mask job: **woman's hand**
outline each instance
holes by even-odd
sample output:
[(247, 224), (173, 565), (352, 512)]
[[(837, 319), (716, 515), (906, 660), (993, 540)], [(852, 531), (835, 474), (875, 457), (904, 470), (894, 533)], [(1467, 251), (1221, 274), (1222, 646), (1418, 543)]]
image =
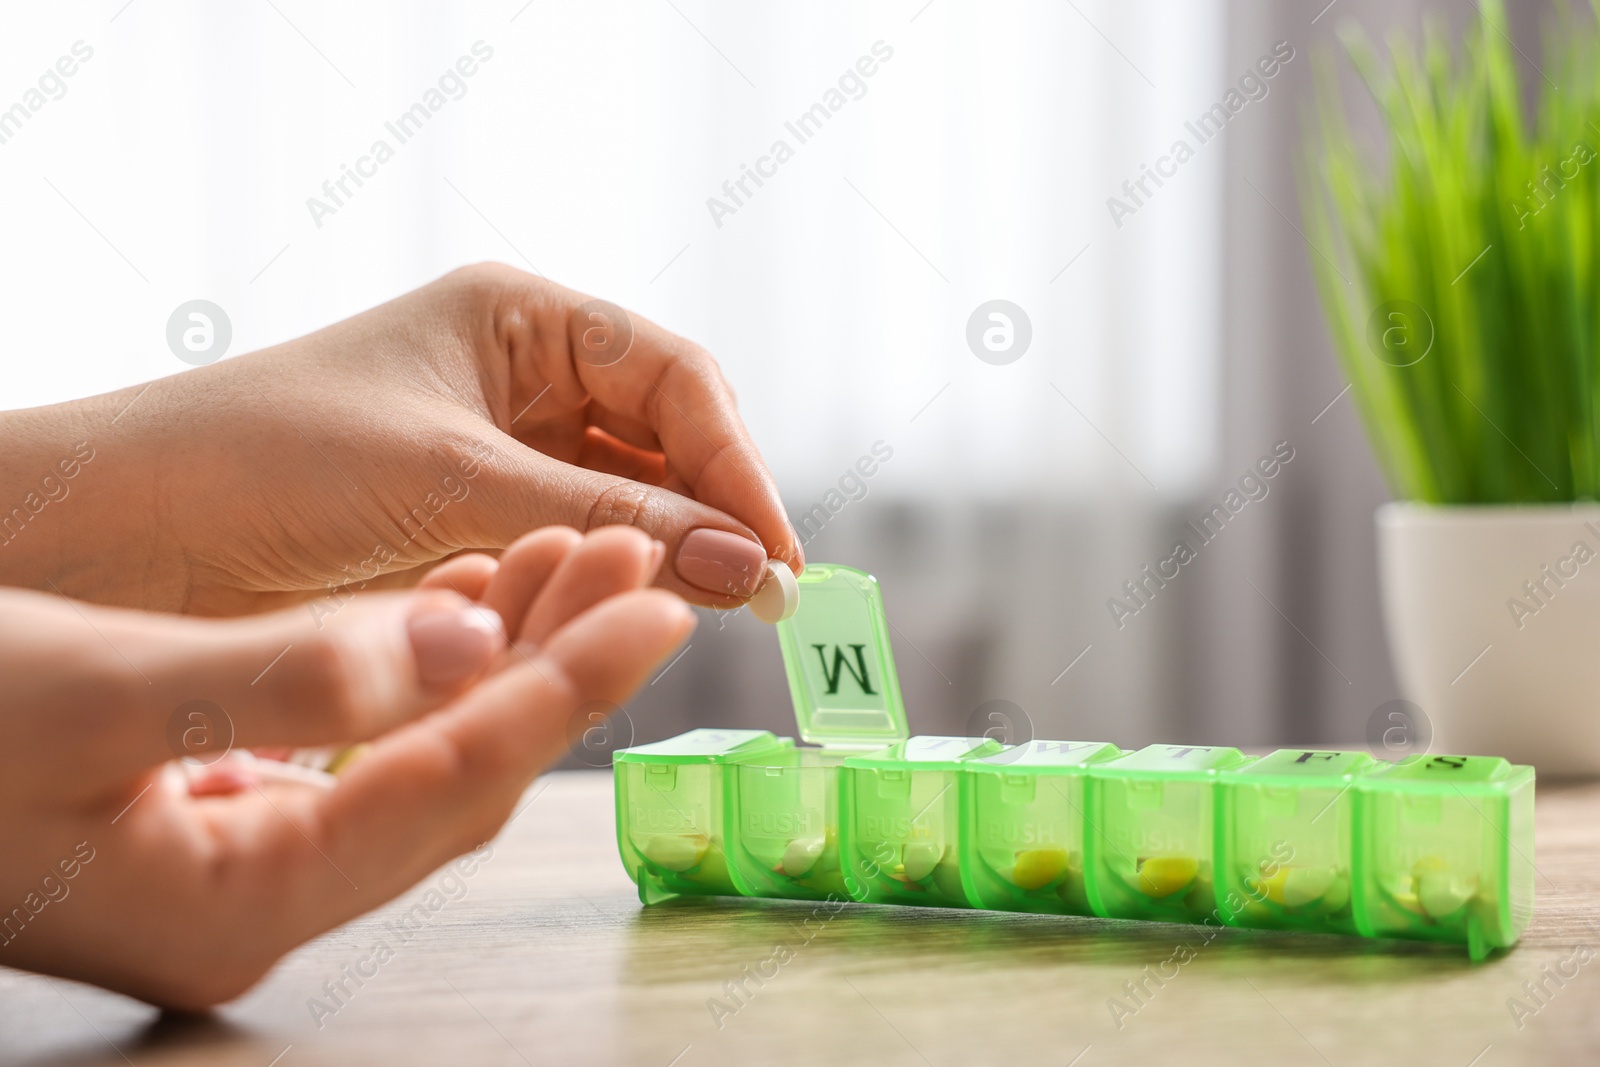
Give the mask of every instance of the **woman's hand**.
[(802, 554), (771, 478), (737, 413), (730, 389), (708, 353), (638, 317), (509, 267), (486, 265), (459, 270), (415, 292), (298, 340), (89, 401), (6, 414), (2, 424), (16, 445), (0, 469), (0, 582), (118, 605), (213, 615), (245, 614), (309, 599), (318, 619), (335, 611), (352, 590), (411, 585), (427, 565), (465, 549), (501, 549), (532, 528), (561, 523), (583, 530), (610, 524), (635, 525), (668, 546), (659, 584), (706, 606), (735, 607), (755, 591), (770, 556), (801, 570)]
[[(198, 1009), (230, 999), (248, 988), (291, 948), (393, 897), (445, 862), (494, 836), (533, 777), (563, 753), (574, 710), (594, 701), (620, 702), (686, 637), (694, 618), (677, 596), (647, 588), (664, 554), (647, 536), (621, 527), (588, 535), (553, 527), (521, 540), (501, 561), (467, 555), (436, 569), (416, 592), (356, 596), (319, 626), (302, 609), (230, 621), (182, 619), (97, 607), (32, 593), (0, 591), (0, 846), (0, 963), (88, 981), (165, 1006)], [(280, 780), (249, 759), (227, 756), (188, 776), (172, 756), (197, 749), (213, 754), (221, 732), (235, 748), (375, 741), (329, 788)]]

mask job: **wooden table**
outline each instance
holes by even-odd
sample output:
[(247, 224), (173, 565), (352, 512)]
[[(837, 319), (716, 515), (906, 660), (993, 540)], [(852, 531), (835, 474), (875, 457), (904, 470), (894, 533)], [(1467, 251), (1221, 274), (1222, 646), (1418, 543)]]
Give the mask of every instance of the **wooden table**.
[[(607, 772), (551, 774), (531, 789), (532, 805), (502, 834), (483, 869), (448, 891), (457, 898), (405, 929), (396, 925), (423, 890), (295, 952), (251, 994), (205, 1019), (170, 1019), (127, 999), (73, 984), (0, 970), (0, 1064), (216, 1064), (287, 1067), (308, 1064), (523, 1064), (624, 1063), (658, 1067), (710, 1064), (1113, 1064), (1435, 1064), (1453, 1067), (1597, 1062), (1600, 1053), (1600, 784), (1541, 789), (1538, 799), (1536, 915), (1519, 948), (1479, 966), (1440, 946), (1230, 931), (1201, 946), (1190, 929), (1166, 925), (849, 905), (834, 915), (783, 902), (691, 901), (642, 910), (617, 858)], [(1194, 956), (1117, 1025), (1107, 1003), (1160, 966), (1186, 938), (1197, 945)], [(322, 988), (371, 955), (381, 939), (394, 954), (338, 1004)], [(1548, 991), (1541, 1006), (1522, 987), (1543, 978)], [(1547, 965), (1572, 975), (1560, 985), (1542, 971)], [(1514, 997), (1526, 1006), (1519, 1028), (1509, 1005)]]

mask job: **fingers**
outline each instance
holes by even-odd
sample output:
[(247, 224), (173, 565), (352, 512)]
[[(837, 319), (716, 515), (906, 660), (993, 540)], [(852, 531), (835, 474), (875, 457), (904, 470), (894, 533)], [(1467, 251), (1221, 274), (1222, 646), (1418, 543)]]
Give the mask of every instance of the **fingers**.
[(569, 303), (569, 342), (578, 358), (572, 365), (586, 389), (604, 407), (648, 426), (659, 440), (667, 461), (688, 483), (696, 499), (745, 523), (757, 534), (769, 557), (790, 560), (799, 557), (799, 547), (773, 480), (741, 420), (722, 373), (709, 354), (643, 319), (633, 315), (634, 343), (626, 357), (614, 364), (598, 367), (582, 359), (584, 336), (576, 306), (585, 299), (575, 293)]
[(529, 645), (540, 645), (560, 626), (605, 598), (646, 585), (652, 580), (662, 560), (665, 548), (638, 530), (612, 525), (583, 536), (568, 527), (549, 527), (524, 537), (504, 552), (500, 567), (483, 600), (500, 615), (510, 640)]
[[(347, 770), (331, 792), (305, 798), (310, 809), (304, 823), (337, 868), (308, 862), (309, 894), (331, 901), (350, 900), (347, 877), (363, 891), (346, 914), (364, 911), (443, 863), (495, 835), (528, 783), (565, 751), (567, 726), (576, 710), (594, 701), (621, 702), (682, 642), (694, 625), (693, 615), (679, 598), (658, 590), (636, 590), (606, 599), (556, 631), (533, 657), (478, 685), (447, 709), (374, 742), (371, 752)], [(300, 831), (284, 826), (284, 837)], [(285, 846), (306, 847), (286, 840)]]
[(559, 563), (583, 541), (583, 535), (569, 526), (551, 526), (536, 531), (517, 540), (502, 555), (497, 575), (482, 597), (486, 606), (496, 611), (503, 622), (503, 629), (511, 640), (516, 640), (524, 614)]
[(0, 717), (0, 741), (26, 741), (28, 751), (53, 754), (90, 773), (72, 776), (86, 789), (181, 755), (206, 763), (233, 747), (312, 746), (373, 737), (447, 703), (486, 670), (506, 644), (497, 618), (451, 591), (367, 594), (344, 601), (330, 618), (302, 608), (236, 620), (200, 620), (81, 605), (59, 598), (8, 592), (0, 603), (0, 656), (10, 664), (4, 675), (17, 681), (3, 697), (11, 713)]
[(466, 553), (446, 560), (433, 567), (416, 585), (416, 589), (449, 589), (469, 600), (478, 601), (482, 599), (498, 569), (500, 563), (495, 558), (481, 553)]
[[(569, 499), (563, 521), (585, 530), (606, 521), (632, 521), (669, 546), (667, 585), (700, 602), (728, 606), (755, 591), (741, 588), (744, 571), (758, 580), (768, 558), (783, 559), (798, 573), (803, 568), (803, 554), (771, 477), (736, 410), (732, 394), (714, 360), (702, 350), (641, 317), (604, 315), (599, 335), (590, 297), (506, 268), (481, 268), (478, 276), (490, 294), (492, 327), (484, 331), (481, 346), (509, 363), (508, 417), (550, 389), (549, 411), (570, 410), (590, 398), (607, 416), (591, 415), (591, 422), (636, 448), (657, 440), (667, 465), (688, 488), (699, 510), (659, 503), (603, 476), (584, 481), (582, 499)], [(701, 527), (750, 538), (759, 546), (760, 562), (748, 551), (728, 570), (738, 552), (715, 538), (677, 562), (686, 536)], [(566, 346), (551, 343), (551, 336), (565, 336)]]
[(665, 548), (639, 531), (623, 527), (607, 527), (590, 534), (579, 548), (562, 559), (549, 579), (532, 600), (515, 633), (516, 642), (541, 645), (564, 624), (607, 598), (649, 584), (662, 560)]
[(504, 533), (558, 522), (584, 531), (612, 525), (633, 526), (666, 545), (664, 564), (657, 583), (698, 604), (723, 608), (739, 606), (755, 592), (765, 572), (767, 553), (750, 530), (722, 513), (670, 489), (570, 465), (530, 450), (518, 449), (485, 468), (482, 474), (484, 508), (494, 510), (488, 520)]
[(663, 452), (660, 440), (648, 424), (616, 413), (600, 405), (590, 404), (586, 409), (586, 416), (592, 426), (635, 448), (658, 454)]
[(662, 485), (668, 469), (664, 456), (658, 452), (647, 451), (625, 443), (591, 426), (585, 432), (576, 459), (578, 465), (588, 469), (654, 485)]

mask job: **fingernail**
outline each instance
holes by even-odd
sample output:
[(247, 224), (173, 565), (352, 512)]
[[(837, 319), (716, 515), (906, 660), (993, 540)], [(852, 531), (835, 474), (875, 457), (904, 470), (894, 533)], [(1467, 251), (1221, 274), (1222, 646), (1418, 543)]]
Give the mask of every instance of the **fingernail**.
[(657, 540), (653, 540), (651, 561), (648, 570), (652, 579), (659, 573), (659, 569), (664, 558), (666, 549), (664, 542)]
[(729, 532), (708, 528), (699, 528), (691, 531), (684, 539), (677, 553), (675, 566), (678, 576), (687, 583), (705, 591), (745, 598), (754, 594), (764, 574), (767, 557), (764, 548), (752, 540)]
[(408, 632), (419, 680), (427, 687), (440, 688), (450, 686), (476, 674), (486, 668), (505, 643), (498, 616), (489, 609), (472, 606), (457, 608), (435, 608), (420, 611), (408, 620)]

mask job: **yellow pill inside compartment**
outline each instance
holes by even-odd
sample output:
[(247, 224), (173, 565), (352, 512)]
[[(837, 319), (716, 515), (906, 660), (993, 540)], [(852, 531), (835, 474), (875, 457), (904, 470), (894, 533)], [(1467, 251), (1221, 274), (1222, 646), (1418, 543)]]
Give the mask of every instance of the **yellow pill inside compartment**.
[(1009, 882), (1026, 891), (1038, 890), (1053, 884), (1066, 874), (1070, 865), (1070, 855), (1066, 850), (1055, 848), (1021, 850), (1016, 853), (1014, 865), (1007, 871), (1001, 872)]
[(1141, 857), (1137, 860), (1134, 886), (1147, 897), (1159, 899), (1171, 896), (1187, 888), (1195, 879), (1199, 872), (1199, 863), (1195, 857), (1183, 855), (1166, 855), (1162, 856)]

